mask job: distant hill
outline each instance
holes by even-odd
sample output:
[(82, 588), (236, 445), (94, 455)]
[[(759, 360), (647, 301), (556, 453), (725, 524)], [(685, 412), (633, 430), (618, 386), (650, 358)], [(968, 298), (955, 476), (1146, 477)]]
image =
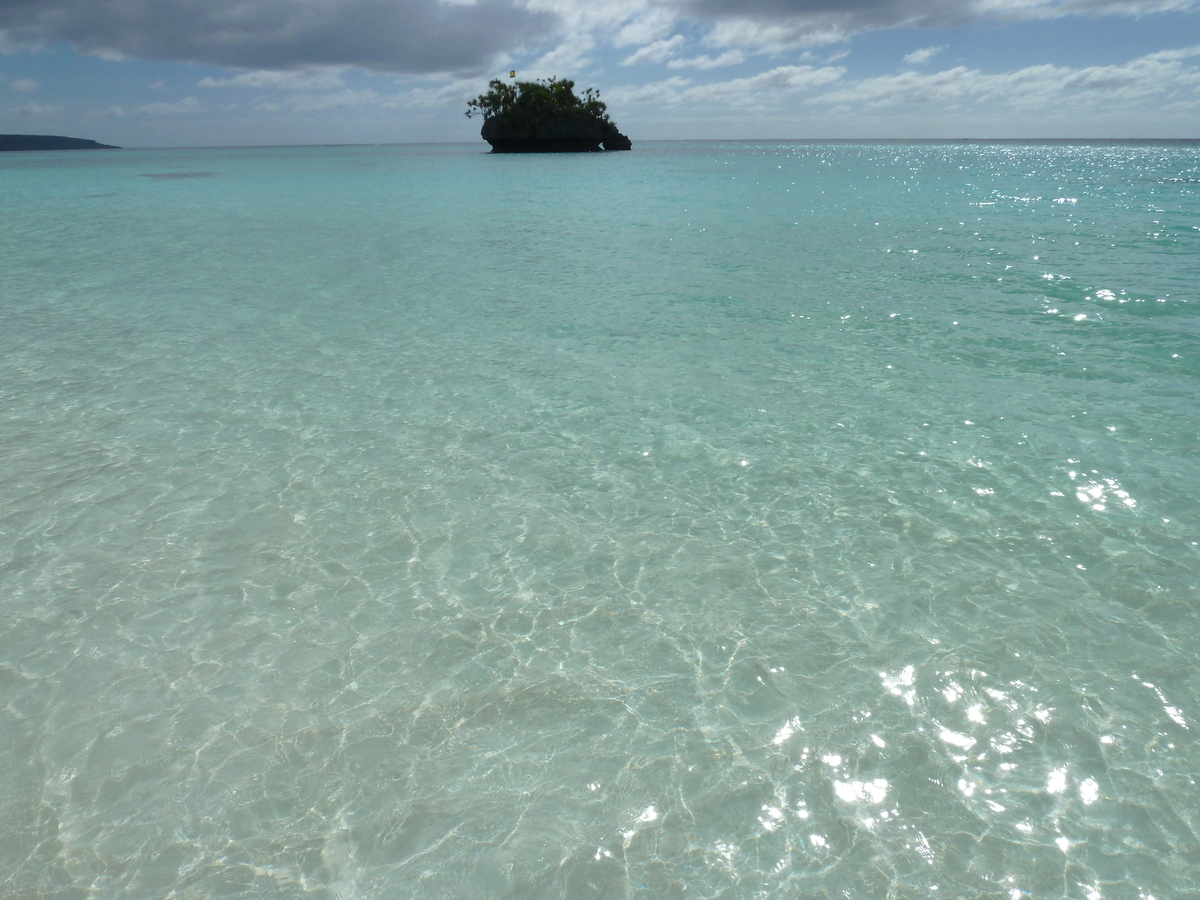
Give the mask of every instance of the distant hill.
[(121, 149), (91, 140), (49, 135), (22, 135), (0, 134), (0, 151), (33, 151), (56, 150), (101, 149)]

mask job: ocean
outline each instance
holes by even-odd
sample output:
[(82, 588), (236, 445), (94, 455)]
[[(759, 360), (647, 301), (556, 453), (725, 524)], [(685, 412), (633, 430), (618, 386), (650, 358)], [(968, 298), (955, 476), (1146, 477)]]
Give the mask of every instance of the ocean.
[(1200, 142), (637, 143), (632, 153), (493, 157), (478, 145), (6, 153), (0, 166), (0, 897), (16, 900), (516, 898), (1051, 898), (1165, 900), (1200, 896)]

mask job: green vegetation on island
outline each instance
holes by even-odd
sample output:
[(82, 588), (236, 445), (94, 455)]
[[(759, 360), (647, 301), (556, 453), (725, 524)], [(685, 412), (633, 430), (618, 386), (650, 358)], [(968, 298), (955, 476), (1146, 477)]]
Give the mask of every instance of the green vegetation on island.
[(30, 135), (0, 134), (0, 151), (34, 151), (57, 150), (98, 149), (121, 149), (111, 145), (106, 145), (92, 140), (50, 135)]
[(489, 81), (489, 91), (468, 102), (467, 117), (480, 115), (484, 118), (481, 135), (491, 146), (493, 152), (589, 152), (603, 150), (630, 150), (632, 145), (629, 138), (622, 134), (608, 117), (607, 109), (594, 88), (588, 88), (581, 97), (575, 94), (573, 80), (551, 78), (546, 80), (506, 83), (498, 79)]

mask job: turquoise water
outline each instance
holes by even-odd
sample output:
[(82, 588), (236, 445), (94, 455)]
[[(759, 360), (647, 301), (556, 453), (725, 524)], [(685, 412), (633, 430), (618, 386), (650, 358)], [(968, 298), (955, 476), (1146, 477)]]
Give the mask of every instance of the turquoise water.
[(1200, 144), (642, 144), (629, 154), (493, 158), (476, 146), (315, 148), (5, 155), (0, 173), (0, 896), (16, 898), (1006, 898), (1175, 898), (1200, 896), (1200, 619)]

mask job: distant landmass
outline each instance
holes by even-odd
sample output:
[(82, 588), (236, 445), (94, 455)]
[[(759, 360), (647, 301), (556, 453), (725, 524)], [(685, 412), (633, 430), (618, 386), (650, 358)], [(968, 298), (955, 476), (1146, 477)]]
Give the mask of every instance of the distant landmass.
[(484, 120), (481, 135), (496, 153), (537, 153), (610, 151), (631, 150), (631, 142), (608, 117), (605, 104), (599, 100), (598, 92), (590, 88), (580, 98), (574, 94), (574, 81), (551, 78), (544, 81), (520, 82), (510, 85), (494, 78), (489, 84), (489, 91), (468, 103), (467, 116), (482, 115)]
[(22, 135), (0, 134), (0, 151), (35, 151), (58, 150), (107, 149), (121, 149), (111, 145), (107, 145), (91, 140), (52, 135)]

